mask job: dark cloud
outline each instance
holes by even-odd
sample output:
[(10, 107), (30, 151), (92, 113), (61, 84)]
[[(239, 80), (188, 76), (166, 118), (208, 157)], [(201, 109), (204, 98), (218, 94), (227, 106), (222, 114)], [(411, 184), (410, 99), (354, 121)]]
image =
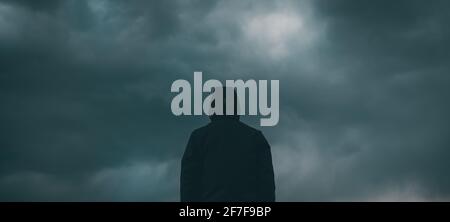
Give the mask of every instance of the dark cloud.
[(29, 9), (34, 11), (43, 12), (51, 12), (56, 10), (59, 8), (61, 1), (55, 0), (44, 0), (37, 2), (38, 1), (28, 0), (4, 0), (0, 1), (5, 3), (15, 5)]
[[(208, 121), (206, 117), (174, 117), (170, 110), (170, 84), (180, 78), (191, 80), (194, 71), (204, 71), (204, 78), (231, 79), (280, 79), (280, 125), (262, 129), (272, 145), (279, 200), (443, 200), (449, 197), (450, 178), (446, 174), (449, 168), (448, 159), (449, 106), (445, 95), (449, 95), (448, 58), (449, 39), (447, 1), (435, 1), (428, 3), (421, 1), (220, 1), (66, 1), (0, 1), (0, 148), (0, 200), (127, 200), (168, 201), (178, 199), (179, 162), (190, 131)], [(258, 118), (243, 118), (256, 127)]]

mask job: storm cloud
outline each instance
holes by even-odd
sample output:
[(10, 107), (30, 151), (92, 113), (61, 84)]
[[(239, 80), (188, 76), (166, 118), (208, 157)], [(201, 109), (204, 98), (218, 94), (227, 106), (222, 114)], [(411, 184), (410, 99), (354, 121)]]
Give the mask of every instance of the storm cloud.
[(75, 0), (17, 1), (1, 0), (0, 8), (0, 201), (177, 201), (180, 162), (190, 131), (209, 122), (206, 117), (190, 116), (176, 117), (171, 113), (170, 102), (174, 94), (170, 93), (170, 86), (176, 78), (192, 81), (193, 71), (202, 71), (205, 79), (280, 79), (280, 121), (276, 127), (259, 127), (258, 118), (244, 117), (243, 121), (263, 131), (272, 147), (278, 201), (393, 201), (450, 200), (449, 156), (450, 108), (446, 98), (450, 95), (450, 38), (448, 1), (364, 1), (350, 0), (328, 1), (132, 1)]

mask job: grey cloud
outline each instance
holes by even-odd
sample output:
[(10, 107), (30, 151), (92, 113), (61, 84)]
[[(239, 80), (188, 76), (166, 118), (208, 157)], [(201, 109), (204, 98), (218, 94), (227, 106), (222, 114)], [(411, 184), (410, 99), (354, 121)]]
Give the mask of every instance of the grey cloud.
[[(280, 79), (280, 125), (270, 128), (261, 128), (272, 145), (279, 200), (441, 200), (449, 197), (448, 157), (449, 107), (444, 96), (449, 94), (448, 63), (448, 3), (444, 1), (425, 2), (421, 1), (262, 1), (164, 1), (160, 2), (136, 1), (32, 1), (0, 1), (0, 133), (0, 200), (130, 200), (169, 201), (178, 199), (178, 163), (191, 130), (207, 122), (205, 117), (174, 117), (170, 111), (170, 83), (180, 78), (192, 81), (193, 71), (203, 71), (205, 78), (228, 79)], [(257, 126), (257, 119), (249, 117), (245, 121)]]

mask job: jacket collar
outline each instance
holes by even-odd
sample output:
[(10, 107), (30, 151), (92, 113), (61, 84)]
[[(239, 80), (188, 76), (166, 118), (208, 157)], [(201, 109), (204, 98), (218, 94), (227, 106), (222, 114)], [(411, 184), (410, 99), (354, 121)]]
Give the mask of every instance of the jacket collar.
[(212, 122), (213, 122), (221, 120), (239, 120), (239, 115), (212, 115), (210, 116), (209, 117)]

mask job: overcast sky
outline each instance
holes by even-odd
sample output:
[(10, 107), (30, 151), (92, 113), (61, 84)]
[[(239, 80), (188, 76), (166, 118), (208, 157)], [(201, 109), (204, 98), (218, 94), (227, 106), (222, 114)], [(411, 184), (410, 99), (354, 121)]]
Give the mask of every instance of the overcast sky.
[(280, 81), (280, 121), (276, 127), (259, 127), (259, 118), (243, 118), (244, 122), (263, 131), (271, 145), (275, 172), (278, 201), (391, 201), (450, 200), (450, 108), (448, 100), (450, 93), (450, 1), (363, 1), (359, 0), (307, 1), (153, 1), (7, 0), (0, 0), (0, 201), (178, 201), (180, 161), (191, 130), (208, 123), (208, 117), (175, 117), (170, 110), (171, 99), (170, 86), (175, 79), (192, 80), (194, 71), (203, 71), (203, 79), (276, 79)]

